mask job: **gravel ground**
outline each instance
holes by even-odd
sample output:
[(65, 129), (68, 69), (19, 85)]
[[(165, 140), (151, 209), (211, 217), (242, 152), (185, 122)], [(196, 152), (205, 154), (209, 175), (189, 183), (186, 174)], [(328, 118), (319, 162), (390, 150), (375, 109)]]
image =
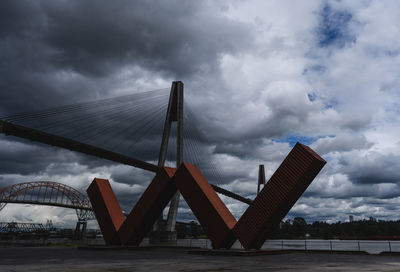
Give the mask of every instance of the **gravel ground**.
[(400, 271), (400, 256), (361, 255), (341, 254), (295, 253), (255, 256), (208, 256), (187, 254), (187, 250), (182, 248), (144, 248), (128, 250), (85, 250), (72, 247), (2, 247), (0, 251), (0, 271), (84, 271), (88, 272), (95, 271), (289, 271), (293, 270), (300, 271)]

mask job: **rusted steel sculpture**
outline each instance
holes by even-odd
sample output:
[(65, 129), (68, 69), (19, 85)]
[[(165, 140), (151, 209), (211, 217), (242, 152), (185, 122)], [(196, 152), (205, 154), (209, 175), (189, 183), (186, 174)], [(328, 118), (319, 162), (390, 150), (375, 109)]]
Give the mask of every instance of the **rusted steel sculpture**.
[(124, 222), (119, 231), (119, 235), (123, 245), (139, 245), (142, 240), (160, 216), (167, 205), (177, 191), (177, 188), (171, 179), (176, 170), (175, 168), (163, 167), (161, 171), (156, 176), (141, 197)]
[(174, 168), (163, 167), (155, 177), (125, 220), (125, 218), (108, 181), (109, 180), (99, 179), (95, 178), (87, 190), (92, 206), (100, 227), (105, 241), (107, 245), (138, 245), (142, 240), (168, 203), (177, 190), (171, 179), (175, 172)]
[(212, 242), (213, 248), (230, 248), (237, 238), (245, 249), (259, 249), (265, 241), (269, 234), (274, 230), (326, 163), (322, 158), (307, 146), (297, 143), (237, 223), (236, 220), (224, 204), (198, 168), (194, 165), (183, 163), (177, 170), (164, 167), (155, 177), (125, 221), (121, 218), (122, 212), (108, 182), (100, 179), (95, 179), (88, 189), (88, 194), (100, 226), (107, 244), (138, 245), (174, 194), (178, 189), (199, 221), (205, 232)]
[(92, 204), (93, 209), (97, 220), (103, 235), (104, 240), (107, 245), (120, 245), (121, 242), (117, 234), (117, 232), (125, 219), (122, 211), (114, 193), (110, 185), (108, 180), (103, 179), (95, 178), (88, 188), (87, 193)]
[(236, 220), (227, 208), (197, 167), (191, 164), (183, 163), (172, 178), (184, 198), (194, 214), (199, 221), (204, 231), (212, 243), (213, 248), (230, 248), (236, 239), (232, 232), (232, 228), (236, 225)]
[(326, 163), (322, 158), (308, 147), (299, 143), (297, 143), (252, 203), (245, 212), (233, 229), (233, 231), (245, 249), (259, 249), (263, 244), (268, 236), (278, 225), (310, 184)]

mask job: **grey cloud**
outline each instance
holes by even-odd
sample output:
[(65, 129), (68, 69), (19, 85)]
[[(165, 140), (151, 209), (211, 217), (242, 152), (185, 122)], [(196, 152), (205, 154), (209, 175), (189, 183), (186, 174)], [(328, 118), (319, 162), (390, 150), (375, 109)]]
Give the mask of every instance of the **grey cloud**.
[(69, 66), (73, 69), (95, 75), (101, 75), (106, 72), (115, 70), (119, 66), (123, 64), (139, 65), (155, 71), (162, 71), (180, 77), (190, 75), (203, 69), (214, 69), (221, 53), (232, 53), (246, 46), (251, 39), (249, 29), (243, 24), (220, 16), (203, 2), (177, 2), (173, 1), (161, 2), (148, 1), (144, 2), (119, 1), (105, 2), (88, 1), (83, 3), (75, 1), (69, 1), (61, 5), (55, 2), (47, 3), (43, 8), (49, 19), (49, 26), (44, 33), (45, 39), (51, 46), (57, 50), (55, 61), (64, 67)]
[(262, 139), (256, 139), (258, 140), (248, 141), (245, 140), (240, 143), (235, 144), (233, 143), (227, 142), (218, 144), (214, 150), (214, 153), (219, 154), (229, 154), (235, 156), (239, 158), (249, 158), (249, 156), (251, 156), (253, 151), (257, 149), (262, 143)]
[[(229, 92), (221, 96), (222, 101), (218, 101), (214, 116), (208, 120), (210, 124), (207, 125), (207, 120), (202, 120), (209, 128), (211, 136), (223, 146), (225, 141), (231, 144), (240, 145), (244, 143), (248, 146), (251, 144), (260, 143), (262, 139), (275, 138), (280, 138), (289, 133), (293, 133), (313, 125), (312, 120), (313, 115), (318, 114), (321, 109), (320, 102), (313, 102), (308, 99), (307, 94), (302, 91), (303, 86), (290, 80), (284, 81), (271, 81), (264, 89), (256, 93), (252, 94), (255, 101), (249, 101), (249, 96), (241, 90), (236, 90), (239, 94), (237, 100), (234, 105), (230, 105), (231, 101), (223, 99), (224, 95), (229, 96)], [(257, 114), (252, 110), (250, 111), (246, 108), (253, 108), (257, 109)], [(226, 108), (231, 109), (231, 111), (227, 113)]]
[[(393, 220), (394, 215), (392, 207), (393, 207), (394, 199), (381, 200), (377, 200), (373, 197), (350, 197), (346, 199), (337, 199), (334, 197), (330, 198), (306, 197), (302, 197), (290, 212), (289, 211), (288, 218), (293, 217), (300, 216), (304, 218), (308, 221), (323, 221), (327, 220), (331, 222), (339, 221), (339, 220), (343, 221), (348, 219), (348, 215), (353, 215), (357, 216), (356, 220), (368, 218), (370, 216), (380, 219)], [(379, 212), (377, 209), (379, 206)]]
[(354, 113), (351, 113), (353, 114), (347, 116), (343, 116), (343, 120), (341, 126), (342, 128), (346, 129), (350, 129), (356, 131), (360, 131), (368, 126), (371, 122), (373, 117), (370, 115), (366, 115)]
[[(37, 4), (27, 1), (2, 1), (0, 4), (0, 35), (4, 37), (15, 36), (22, 36), (28, 34), (30, 29), (36, 25), (40, 22), (40, 18), (41, 12)], [(40, 15), (38, 16), (32, 16), (32, 14)]]
[(224, 54), (234, 54), (252, 45), (253, 37), (250, 28), (245, 24), (220, 15), (219, 11), (205, 3), (173, 1), (161, 2), (135, 2), (122, 0), (113, 2), (103, 1), (46, 1), (30, 2), (2, 1), (1, 5), (0, 56), (2, 60), (0, 82), (2, 89), (0, 99), (8, 104), (3, 104), (0, 113), (17, 112), (27, 107), (38, 108), (55, 104), (74, 102), (92, 98), (96, 94), (101, 96), (107, 93), (112, 86), (109, 81), (117, 73), (127, 67), (136, 67), (169, 77), (184, 79), (196, 73), (217, 71), (220, 57)]
[(136, 184), (141, 185), (147, 186), (152, 180), (155, 175), (155, 173), (150, 172), (146, 171), (136, 168), (128, 166), (123, 165), (119, 165), (111, 169), (111, 179), (118, 183), (130, 185)]
[(357, 149), (368, 149), (374, 144), (366, 140), (365, 135), (361, 135), (341, 134), (334, 137), (327, 137), (321, 138), (312, 144), (312, 148), (321, 155), (327, 154), (331, 152), (342, 152), (349, 151)]
[(290, 148), (289, 144), (285, 143), (279, 143), (272, 141), (268, 141), (260, 139), (253, 140), (245, 140), (240, 143), (234, 143), (226, 142), (218, 143), (214, 150), (214, 154), (225, 154), (236, 157), (243, 160), (251, 160), (259, 163), (258, 164), (272, 163), (281, 162), (289, 152)]
[(398, 196), (400, 193), (400, 189), (399, 185), (391, 183), (373, 184), (366, 184), (355, 185), (349, 183), (347, 185), (322, 191), (313, 191), (309, 190), (304, 193), (304, 197), (313, 197), (320, 198), (322, 202), (324, 199), (329, 198), (342, 199), (346, 199), (358, 197), (367, 197), (383, 199), (391, 199)]
[(0, 145), (1, 149), (0, 156), (0, 174), (20, 174), (27, 175), (48, 173), (48, 175), (59, 174), (77, 174), (83, 169), (77, 169), (74, 164), (83, 166), (86, 169), (91, 169), (103, 166), (109, 166), (113, 164), (105, 160), (65, 150), (47, 146), (47, 145), (32, 143), (24, 140), (20, 141), (13, 141), (13, 137), (0, 136)]
[(0, 141), (1, 147), (1, 159), (0, 170), (2, 174), (19, 173), (23, 174), (27, 174), (38, 173), (45, 170), (50, 163), (57, 161), (62, 161), (75, 160), (75, 155), (66, 153), (64, 157), (59, 153), (50, 151), (49, 148), (41, 148), (37, 146), (15, 142), (7, 141)]
[(391, 183), (399, 183), (400, 179), (400, 174), (398, 170), (400, 166), (399, 163), (400, 159), (399, 156), (392, 154), (382, 154), (374, 152), (370, 152), (368, 155), (355, 157), (350, 154), (344, 156), (340, 162), (343, 166), (343, 172), (347, 174), (350, 180), (356, 184), (368, 184)]

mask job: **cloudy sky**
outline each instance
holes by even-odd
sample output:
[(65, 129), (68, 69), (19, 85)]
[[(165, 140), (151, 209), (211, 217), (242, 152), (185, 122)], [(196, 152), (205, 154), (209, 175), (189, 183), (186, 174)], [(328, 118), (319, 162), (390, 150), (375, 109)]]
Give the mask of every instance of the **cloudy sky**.
[[(174, 79), (185, 83), (185, 99), (207, 140), (201, 148), (207, 151), (209, 161), (225, 176), (220, 185), (244, 196), (254, 198), (257, 185), (258, 164), (265, 164), (267, 178), (274, 172), (297, 140), (308, 145), (329, 162), (287, 217), (301, 216), (310, 222), (317, 220), (331, 221), (346, 220), (350, 214), (357, 219), (372, 217), (385, 220), (398, 220), (400, 200), (400, 120), (399, 116), (400, 80), (400, 1), (394, 1), (222, 1), (0, 1), (0, 115), (30, 111), (168, 87)], [(152, 174), (67, 151), (36, 144), (9, 136), (0, 135), (0, 187), (27, 181), (50, 180), (64, 183), (84, 191), (94, 177), (109, 178), (124, 209), (129, 209), (152, 178)], [(12, 204), (0, 211), (0, 221), (25, 221), (44, 222), (50, 218), (58, 226), (74, 226), (76, 218), (73, 210)], [(235, 216), (240, 216), (247, 205), (222, 197)], [(185, 202), (178, 217), (184, 221), (192, 218)]]

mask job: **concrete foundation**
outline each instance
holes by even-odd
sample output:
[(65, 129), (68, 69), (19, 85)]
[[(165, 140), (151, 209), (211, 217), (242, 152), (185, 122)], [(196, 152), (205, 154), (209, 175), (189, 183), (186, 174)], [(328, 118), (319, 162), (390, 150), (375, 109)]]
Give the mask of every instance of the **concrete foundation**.
[(152, 231), (149, 236), (149, 243), (154, 245), (161, 244), (168, 244), (175, 245), (177, 241), (177, 232), (175, 231), (170, 231), (159, 230), (155, 231)]

